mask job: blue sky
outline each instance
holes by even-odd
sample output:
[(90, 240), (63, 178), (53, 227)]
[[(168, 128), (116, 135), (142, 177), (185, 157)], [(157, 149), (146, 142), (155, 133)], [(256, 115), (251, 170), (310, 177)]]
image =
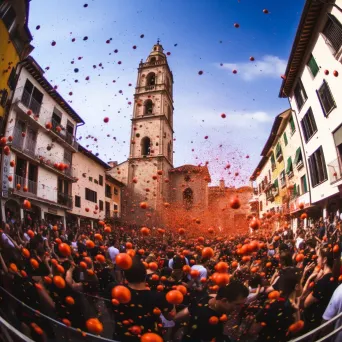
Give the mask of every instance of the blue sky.
[[(113, 160), (124, 161), (128, 154), (132, 108), (127, 102), (132, 101), (139, 61), (146, 58), (159, 37), (165, 51), (172, 53), (167, 59), (174, 76), (174, 95), (175, 165), (204, 163), (208, 161), (214, 185), (222, 176), (228, 185), (244, 185), (259, 161), (262, 148), (268, 136), (274, 117), (289, 106), (287, 100), (277, 98), (281, 82), (280, 76), (284, 71), (305, 0), (144, 0), (31, 0), (29, 26), (34, 37), (33, 44), (35, 48), (32, 55), (44, 69), (48, 67), (45, 75), (85, 121), (86, 125), (78, 130), (78, 136), (81, 143), (105, 161)], [(103, 121), (104, 116), (111, 118), (107, 125)], [(230, 170), (224, 170), (227, 163), (231, 164)], [(226, 113), (226, 119), (221, 119), (221, 113)], [(264, 14), (262, 9), (267, 9), (270, 14)], [(202, 76), (197, 75), (200, 69), (204, 72)], [(255, 58), (254, 63), (249, 60), (250, 56)], [(235, 28), (234, 23), (238, 23), (241, 27)], [(232, 73), (233, 68), (237, 70), (237, 74)], [(53, 47), (51, 41), (57, 41)], [(84, 80), (89, 75), (89, 81)]]

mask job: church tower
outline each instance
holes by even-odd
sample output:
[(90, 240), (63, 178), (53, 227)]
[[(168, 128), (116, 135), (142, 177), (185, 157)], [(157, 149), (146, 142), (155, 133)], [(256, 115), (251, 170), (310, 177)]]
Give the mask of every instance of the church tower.
[(134, 105), (131, 129), (130, 154), (128, 160), (128, 174), (127, 185), (133, 201), (133, 205), (137, 208), (130, 211), (134, 212), (139, 210), (139, 202), (146, 201), (151, 210), (158, 210), (158, 206), (169, 200), (169, 186), (168, 182), (169, 172), (173, 167), (173, 76), (168, 65), (166, 56), (162, 46), (158, 40), (145, 62), (141, 61), (139, 65), (137, 81), (134, 97)]

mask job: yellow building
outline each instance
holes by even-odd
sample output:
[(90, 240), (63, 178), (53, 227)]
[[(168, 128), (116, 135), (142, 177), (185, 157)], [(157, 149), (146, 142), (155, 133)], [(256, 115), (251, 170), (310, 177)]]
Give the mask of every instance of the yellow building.
[(32, 36), (28, 28), (29, 0), (0, 0), (0, 85), (0, 128), (1, 130), (7, 103), (10, 97), (10, 93), (15, 87), (16, 80), (15, 73), (15, 69), (18, 63), (29, 55), (33, 48), (30, 44), (32, 40)]

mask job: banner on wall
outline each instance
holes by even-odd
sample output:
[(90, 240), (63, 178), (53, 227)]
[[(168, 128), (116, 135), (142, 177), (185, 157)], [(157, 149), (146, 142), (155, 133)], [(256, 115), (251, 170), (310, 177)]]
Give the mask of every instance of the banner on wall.
[(3, 153), (2, 170), (2, 197), (7, 198), (8, 198), (9, 183), (8, 178), (8, 177), (10, 173), (10, 155), (4, 155)]

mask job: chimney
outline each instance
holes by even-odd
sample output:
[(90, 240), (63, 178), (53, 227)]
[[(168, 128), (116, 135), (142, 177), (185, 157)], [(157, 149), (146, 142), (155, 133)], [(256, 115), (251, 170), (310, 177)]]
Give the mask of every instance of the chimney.
[(222, 179), (219, 181), (219, 185), (220, 189), (224, 190), (225, 188), (225, 183), (224, 179)]
[(107, 164), (111, 167), (113, 168), (118, 165), (118, 162), (116, 161), (109, 161)]

